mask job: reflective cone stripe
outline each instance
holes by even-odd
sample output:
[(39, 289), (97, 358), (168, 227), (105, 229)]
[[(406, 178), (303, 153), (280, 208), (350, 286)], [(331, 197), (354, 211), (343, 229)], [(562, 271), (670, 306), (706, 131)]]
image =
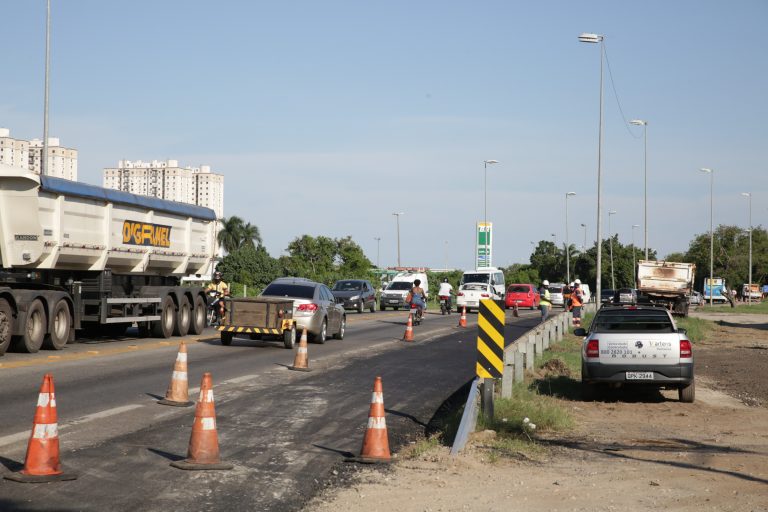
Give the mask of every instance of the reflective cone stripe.
[(405, 341), (414, 341), (412, 322), (412, 315), (410, 312), (409, 314), (405, 332), (403, 339)]
[(291, 369), (298, 370), (307, 369), (309, 368), (308, 361), (307, 333), (306, 327), (302, 332), (302, 333), (295, 357), (294, 361), (293, 366), (289, 367)]
[(62, 474), (59, 456), (59, 447), (56, 404), (52, 374), (47, 374), (43, 377), (43, 381), (38, 398), (37, 406), (33, 422), (33, 426), (27, 449), (24, 468), (21, 473), (25, 475), (34, 475), (38, 476)]
[(190, 439), (189, 444), (187, 461), (196, 464), (216, 464), (220, 462), (215, 413), (214, 398), (212, 387), (212, 376), (207, 371), (203, 376)]
[(371, 402), (368, 423), (362, 447), (360, 458), (364, 460), (384, 460), (388, 461), (391, 457), (389, 449), (387, 428), (386, 427), (382, 380), (381, 377), (376, 377)]
[(187, 349), (184, 341), (180, 341), (179, 350), (175, 361), (170, 384), (164, 399), (159, 402), (167, 405), (191, 405), (188, 395)]
[(466, 306), (463, 306), (461, 315), (459, 323), (459, 327), (465, 327), (467, 326), (466, 313)]

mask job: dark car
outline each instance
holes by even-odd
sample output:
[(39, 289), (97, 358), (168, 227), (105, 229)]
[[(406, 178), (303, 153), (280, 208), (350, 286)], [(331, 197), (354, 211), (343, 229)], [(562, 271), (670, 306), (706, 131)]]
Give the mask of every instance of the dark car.
[(600, 300), (601, 304), (608, 302), (612, 302), (616, 293), (616, 290), (612, 289), (602, 289), (601, 291), (601, 295)]
[(366, 309), (373, 313), (376, 307), (376, 294), (375, 290), (370, 282), (366, 280), (359, 280), (352, 279), (348, 280), (340, 280), (335, 283), (332, 290), (334, 296), (345, 309), (354, 309), (361, 313)]

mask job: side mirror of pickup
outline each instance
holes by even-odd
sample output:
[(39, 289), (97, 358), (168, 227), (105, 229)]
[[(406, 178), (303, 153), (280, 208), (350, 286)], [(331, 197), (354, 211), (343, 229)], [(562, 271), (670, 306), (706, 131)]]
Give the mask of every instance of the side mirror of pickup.
[(575, 329), (574, 330), (574, 334), (575, 336), (584, 337), (588, 334), (587, 333), (586, 329), (582, 328), (577, 328)]
[(683, 328), (678, 328), (677, 331), (678, 333), (683, 334), (687, 334), (687, 329)]

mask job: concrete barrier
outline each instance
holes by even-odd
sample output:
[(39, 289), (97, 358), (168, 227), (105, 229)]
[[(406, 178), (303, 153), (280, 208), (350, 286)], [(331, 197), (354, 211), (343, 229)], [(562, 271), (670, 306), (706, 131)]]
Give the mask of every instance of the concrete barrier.
[(515, 380), (515, 366), (514, 368), (515, 355), (517, 352), (517, 345), (516, 343), (504, 350), (503, 357), (503, 368), (501, 384), (501, 398), (512, 398), (512, 387)]
[(525, 355), (518, 351), (514, 351), (514, 382), (523, 382), (524, 378), (524, 371)]

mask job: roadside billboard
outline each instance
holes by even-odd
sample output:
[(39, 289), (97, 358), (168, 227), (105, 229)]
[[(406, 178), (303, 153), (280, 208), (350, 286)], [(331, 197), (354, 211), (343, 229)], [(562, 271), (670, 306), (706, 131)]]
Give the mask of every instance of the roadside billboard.
[(476, 228), (476, 246), (475, 250), (476, 262), (475, 268), (478, 269), (492, 267), (492, 222), (478, 222)]

